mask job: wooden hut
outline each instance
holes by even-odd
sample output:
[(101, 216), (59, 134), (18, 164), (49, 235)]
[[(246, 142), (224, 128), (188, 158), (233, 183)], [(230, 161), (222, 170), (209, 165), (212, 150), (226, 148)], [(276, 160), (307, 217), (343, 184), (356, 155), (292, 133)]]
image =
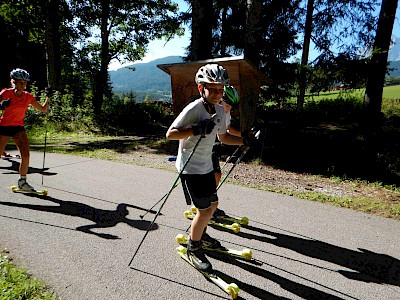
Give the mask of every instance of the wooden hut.
[(242, 56), (231, 57), (212, 59), (199, 61), (170, 64), (162, 64), (157, 67), (170, 75), (171, 79), (171, 83), (173, 104), (173, 113), (175, 118), (188, 103), (200, 97), (195, 80), (195, 75), (200, 67), (207, 64), (214, 63), (221, 65), (227, 70), (230, 80), (230, 84), (234, 86), (238, 91), (241, 99), (240, 106), (240, 124), (241, 130), (249, 129), (253, 124), (255, 119), (256, 105), (259, 95), (261, 84), (268, 82), (265, 77), (250, 61)]

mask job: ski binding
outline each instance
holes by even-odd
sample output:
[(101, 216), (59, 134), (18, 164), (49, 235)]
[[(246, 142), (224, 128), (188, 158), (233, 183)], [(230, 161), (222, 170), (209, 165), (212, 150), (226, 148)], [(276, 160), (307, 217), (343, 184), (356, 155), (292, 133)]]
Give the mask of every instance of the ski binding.
[(47, 196), (48, 194), (48, 190), (38, 190), (40, 191), (34, 190), (24, 190), (20, 189), (16, 186), (12, 186), (11, 188), (14, 193), (32, 194), (36, 195)]
[[(237, 258), (243, 259), (248, 261), (252, 260), (253, 253), (250, 249), (244, 248), (243, 250), (239, 250), (231, 249), (223, 247), (215, 249), (213, 248), (208, 248), (207, 246), (203, 246), (203, 249), (214, 252), (223, 254)], [(180, 245), (185, 246), (187, 245), (188, 241), (186, 236), (182, 234), (178, 234), (175, 239)]]
[[(216, 216), (218, 217), (213, 216), (212, 218), (216, 221), (221, 221), (218, 223), (228, 222), (235, 223), (239, 224), (243, 226), (247, 226), (249, 223), (249, 218), (245, 217), (240, 218), (228, 216), (229, 215), (224, 215), (226, 216)], [(197, 213), (197, 208), (193, 206), (191, 208), (192, 213), (195, 214)]]
[[(211, 219), (208, 223), (209, 225), (218, 227), (233, 231), (235, 233), (236, 233), (240, 232), (240, 228), (241, 228), (240, 224), (236, 223), (230, 224), (226, 224), (217, 222)], [(185, 219), (186, 218), (192, 220), (195, 216), (191, 210), (188, 210), (184, 212)]]
[(238, 296), (239, 291), (239, 287), (234, 283), (230, 283), (230, 284), (227, 283), (212, 271), (209, 272), (205, 271), (198, 270), (187, 257), (187, 249), (181, 245), (181, 246), (177, 247), (177, 251), (178, 255), (209, 280), (215, 284), (227, 293), (232, 299), (236, 299)]

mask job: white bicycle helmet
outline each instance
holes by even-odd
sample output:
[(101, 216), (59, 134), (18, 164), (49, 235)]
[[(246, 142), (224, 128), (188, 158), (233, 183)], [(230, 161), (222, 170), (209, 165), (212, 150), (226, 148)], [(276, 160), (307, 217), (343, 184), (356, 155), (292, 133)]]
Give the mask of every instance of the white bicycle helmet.
[(26, 71), (22, 69), (18, 68), (16, 68), (10, 72), (10, 78), (15, 80), (19, 80), (30, 81), (30, 74)]
[(221, 66), (217, 64), (208, 64), (206, 65), (201, 67), (196, 74), (195, 78), (195, 82), (198, 84), (218, 84), (229, 85), (229, 77), (227, 71)]

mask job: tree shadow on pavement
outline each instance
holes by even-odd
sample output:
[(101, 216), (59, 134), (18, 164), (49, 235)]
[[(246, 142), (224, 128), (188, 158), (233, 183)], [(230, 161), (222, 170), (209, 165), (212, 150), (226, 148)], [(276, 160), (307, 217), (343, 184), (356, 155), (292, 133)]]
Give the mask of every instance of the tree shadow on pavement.
[[(99, 228), (108, 228), (116, 226), (119, 223), (125, 223), (134, 228), (141, 230), (154, 230), (158, 229), (158, 225), (154, 223), (150, 229), (151, 222), (144, 220), (137, 220), (126, 218), (129, 213), (127, 208), (130, 207), (137, 208), (134, 206), (129, 204), (123, 203), (118, 204), (116, 210), (106, 210), (93, 207), (85, 204), (72, 201), (65, 201), (48, 196), (39, 198), (45, 199), (57, 204), (59, 206), (49, 205), (43, 205), (25, 204), (6, 202), (0, 202), (0, 205), (5, 205), (15, 207), (20, 207), (34, 210), (79, 217), (92, 221), (95, 224), (86, 225), (77, 227), (76, 230), (86, 233), (95, 235), (102, 238), (109, 239), (119, 239), (119, 237), (114, 235), (103, 233), (98, 233), (91, 230)], [(31, 196), (35, 197), (37, 195), (27, 195), (25, 196)]]
[[(19, 170), (20, 162), (12, 159), (6, 158), (8, 159), (2, 159), (11, 163), (11, 165), (7, 167), (0, 167), (0, 169), (9, 170), (14, 172), (7, 172), (2, 174), (10, 174), (19, 173)], [(41, 168), (29, 167), (28, 172), (28, 174), (37, 174), (35, 173), (41, 174), (45, 176), (50, 176), (57, 175), (57, 173), (53, 172), (48, 172), (49, 168)]]
[(245, 233), (241, 232), (236, 234), (244, 238), (257, 240), (294, 251), (303, 255), (332, 263), (354, 271), (340, 270), (338, 272), (349, 279), (367, 282), (400, 286), (400, 260), (388, 255), (373, 252), (366, 249), (359, 248), (358, 251), (348, 249), (327, 243), (318, 240), (301, 238), (271, 231), (251, 226), (245, 228), (261, 233), (268, 236), (262, 236), (249, 233)]

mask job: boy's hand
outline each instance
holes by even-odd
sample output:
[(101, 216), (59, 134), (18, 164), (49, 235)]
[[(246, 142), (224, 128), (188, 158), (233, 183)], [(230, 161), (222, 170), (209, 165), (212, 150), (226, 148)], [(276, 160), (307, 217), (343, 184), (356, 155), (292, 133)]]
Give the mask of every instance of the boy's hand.
[(0, 109), (3, 110), (8, 107), (11, 103), (11, 99), (7, 99), (0, 102)]
[(209, 119), (205, 119), (207, 120), (200, 121), (197, 125), (192, 126), (193, 134), (195, 136), (200, 135), (204, 138), (206, 134), (210, 134), (213, 130), (215, 126), (215, 122)]

